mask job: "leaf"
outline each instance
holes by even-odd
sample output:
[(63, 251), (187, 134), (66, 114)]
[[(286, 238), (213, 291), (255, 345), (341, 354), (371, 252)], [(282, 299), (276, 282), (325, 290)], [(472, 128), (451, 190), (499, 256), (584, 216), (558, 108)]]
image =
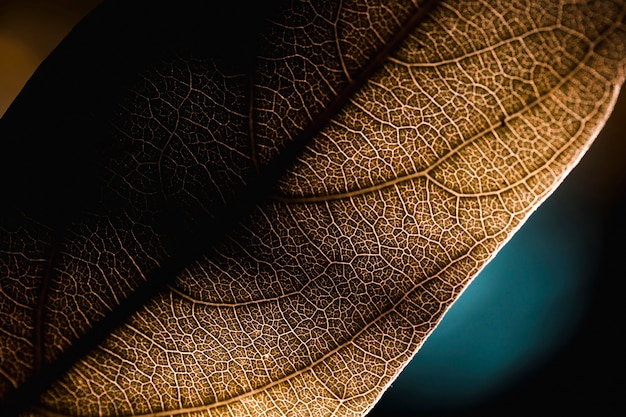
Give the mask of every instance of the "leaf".
[(333, 2), (323, 0), (245, 9), (239, 3), (207, 9), (186, 1), (167, 7), (140, 3), (106, 2), (79, 25), (42, 66), (1, 121), (3, 187), (11, 197), (2, 214), (0, 378), (4, 410), (42, 415), (359, 415), (367, 412), (428, 336), (447, 309), (478, 272), (575, 165), (608, 117), (624, 78), (626, 43), (624, 2), (531, 2), (527, 4), (483, 2)]

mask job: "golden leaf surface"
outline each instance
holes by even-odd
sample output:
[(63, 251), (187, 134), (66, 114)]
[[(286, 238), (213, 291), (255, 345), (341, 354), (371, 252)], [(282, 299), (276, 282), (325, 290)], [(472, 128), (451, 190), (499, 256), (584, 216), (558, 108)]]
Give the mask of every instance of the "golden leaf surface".
[[(264, 30), (252, 65), (230, 62), (218, 52), (215, 59), (194, 49), (160, 54), (126, 84), (120, 99), (94, 116), (96, 126), (108, 126), (106, 142), (114, 150), (98, 160), (97, 202), (60, 223), (18, 205), (2, 227), (1, 287), (0, 392), (7, 399), (41, 375), (51, 375), (27, 413), (35, 415), (91, 416), (270, 415), (360, 416), (366, 414), (418, 349), (462, 290), (578, 162), (608, 117), (624, 79), (626, 58), (626, 3), (617, 1), (442, 2), (322, 1), (290, 2), (276, 13)], [(116, 323), (112, 316), (122, 320), (64, 372), (47, 372), (49, 367), (102, 323)], [(125, 316), (124, 302), (154, 283), (160, 290), (145, 297)], [(2, 122), (14, 130), (19, 109), (17, 105)], [(260, 184), (270, 192), (250, 190)]]

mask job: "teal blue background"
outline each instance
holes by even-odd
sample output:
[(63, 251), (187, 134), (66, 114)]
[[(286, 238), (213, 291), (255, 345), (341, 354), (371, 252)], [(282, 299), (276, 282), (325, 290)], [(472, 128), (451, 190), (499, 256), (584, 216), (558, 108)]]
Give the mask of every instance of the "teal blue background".
[(370, 416), (423, 415), (506, 415), (512, 411), (543, 412), (554, 410), (560, 414), (586, 407), (611, 415), (624, 414), (624, 407), (618, 400), (624, 394), (616, 388), (624, 384), (616, 369), (623, 369), (622, 346), (624, 312), (619, 308), (621, 283), (626, 277), (619, 260), (624, 254), (626, 198), (626, 142), (623, 134), (626, 117), (626, 98), (623, 93), (611, 118), (584, 159), (561, 186), (535, 213), (466, 290), (372, 412)]

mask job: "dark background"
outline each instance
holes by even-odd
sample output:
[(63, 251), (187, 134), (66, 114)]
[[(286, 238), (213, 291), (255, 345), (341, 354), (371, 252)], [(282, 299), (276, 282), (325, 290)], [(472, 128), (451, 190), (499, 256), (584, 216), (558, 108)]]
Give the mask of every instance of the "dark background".
[[(593, 415), (624, 415), (623, 401), (619, 401), (624, 392), (623, 359), (624, 314), (622, 296), (626, 271), (623, 263), (626, 233), (626, 146), (623, 127), (626, 116), (626, 95), (622, 96), (613, 115), (589, 152), (568, 178), (475, 280), (371, 413), (375, 416), (446, 415), (506, 415), (514, 412), (565, 414), (587, 408), (594, 410)], [(99, 0), (0, 0), (0, 116), (38, 65), (81, 17), (97, 4)]]

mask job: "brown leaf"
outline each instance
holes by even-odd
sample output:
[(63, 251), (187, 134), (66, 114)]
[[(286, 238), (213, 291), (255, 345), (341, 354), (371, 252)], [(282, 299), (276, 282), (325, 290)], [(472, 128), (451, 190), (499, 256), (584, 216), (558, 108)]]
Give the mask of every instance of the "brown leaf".
[[(120, 33), (88, 48), (82, 44), (104, 30), (123, 7), (107, 2), (77, 29), (41, 68), (1, 123), (9, 167), (41, 180), (17, 187), (2, 230), (2, 322), (0, 390), (10, 407), (43, 415), (364, 415), (406, 364), (463, 289), (575, 165), (607, 119), (624, 78), (626, 47), (623, 2), (598, 1), (591, 4), (572, 2), (407, 2), (294, 1), (268, 13), (270, 23), (244, 30), (257, 16), (228, 6), (208, 18), (197, 9), (152, 9), (136, 28), (140, 14), (127, 13), (117, 21)], [(52, 145), (42, 141), (41, 124), (55, 134)], [(26, 116), (39, 118), (39, 126), (28, 125)], [(53, 101), (68, 93), (64, 106)]]

